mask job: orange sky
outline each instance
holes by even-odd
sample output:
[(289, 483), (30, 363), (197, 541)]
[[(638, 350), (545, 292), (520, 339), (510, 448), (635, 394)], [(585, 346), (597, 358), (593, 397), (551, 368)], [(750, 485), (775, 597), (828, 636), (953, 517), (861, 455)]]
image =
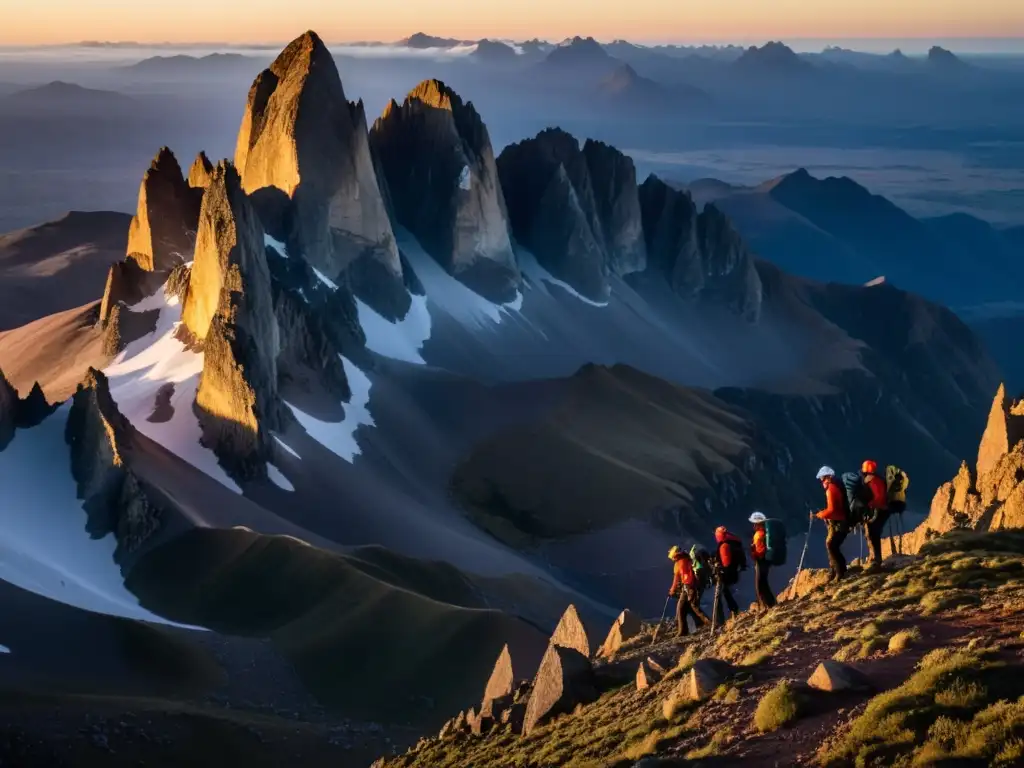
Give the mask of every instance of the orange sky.
[(642, 41), (751, 40), (807, 38), (910, 37), (1024, 37), (1024, 0), (339, 0), (87, 0), (0, 0), (0, 44), (71, 42), (88, 39), (152, 42), (282, 42), (311, 27), (331, 42), (398, 39), (416, 31), (466, 38), (490, 37), (559, 39), (574, 34), (591, 35), (601, 39), (626, 38)]

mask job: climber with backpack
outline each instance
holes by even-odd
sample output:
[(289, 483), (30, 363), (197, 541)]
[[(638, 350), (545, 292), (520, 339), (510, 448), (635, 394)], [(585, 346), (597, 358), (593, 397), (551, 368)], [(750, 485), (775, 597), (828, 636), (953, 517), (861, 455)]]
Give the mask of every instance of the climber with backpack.
[(689, 554), (696, 579), (696, 586), (698, 603), (700, 602), (704, 593), (713, 582), (713, 571), (709, 553), (703, 548), (696, 544), (691, 547)]
[(880, 569), (882, 560), (881, 539), (882, 532), (889, 515), (888, 508), (888, 494), (885, 479), (878, 474), (878, 467), (876, 462), (872, 460), (865, 460), (862, 465), (861, 473), (862, 483), (867, 492), (863, 494), (866, 498), (865, 504), (866, 510), (863, 519), (868, 543), (870, 562), (868, 571), (876, 571)]
[[(886, 481), (888, 502), (890, 533), (890, 552), (902, 554), (902, 540), (904, 531), (902, 521), (902, 514), (906, 508), (906, 491), (909, 484), (909, 478), (906, 472), (897, 466), (889, 465), (886, 469)], [(893, 537), (893, 521), (895, 521), (898, 532), (898, 537)]]
[(785, 564), (785, 533), (780, 521), (770, 520), (761, 512), (756, 511), (748, 518), (754, 527), (751, 550), (755, 567), (755, 587), (758, 605), (762, 611), (775, 606), (777, 600), (771, 590), (769, 579), (771, 566)]
[[(715, 537), (717, 545), (714, 567), (715, 578), (721, 596), (733, 616), (740, 612), (739, 606), (730, 588), (739, 582), (739, 571), (747, 569), (746, 556), (741, 539), (728, 531), (725, 526), (719, 526), (715, 531)], [(715, 606), (716, 609), (721, 610), (721, 606)]]
[(841, 580), (845, 577), (847, 565), (841, 547), (849, 532), (847, 520), (848, 516), (848, 501), (845, 489), (836, 481), (834, 469), (824, 465), (817, 473), (817, 478), (824, 488), (826, 497), (826, 507), (818, 512), (811, 512), (811, 518), (817, 518), (825, 521), (827, 526), (826, 545), (830, 566), (829, 582)]
[(677, 637), (683, 637), (689, 634), (687, 618), (690, 614), (694, 617), (695, 625), (710, 625), (710, 620), (700, 607), (696, 584), (696, 576), (693, 569), (690, 555), (684, 550), (677, 546), (672, 546), (668, 553), (669, 559), (673, 561), (673, 580), (669, 593), (669, 598), (678, 598), (676, 614), (677, 626)]

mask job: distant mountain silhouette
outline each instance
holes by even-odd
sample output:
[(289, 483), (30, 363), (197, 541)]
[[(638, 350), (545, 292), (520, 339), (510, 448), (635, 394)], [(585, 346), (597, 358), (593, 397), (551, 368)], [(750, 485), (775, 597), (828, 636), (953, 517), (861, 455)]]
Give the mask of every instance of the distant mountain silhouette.
[(609, 74), (619, 66), (620, 62), (609, 54), (597, 41), (590, 37), (584, 38), (576, 37), (564, 41), (548, 53), (541, 65), (550, 72), (569, 75), (584, 74), (596, 77), (603, 77)]
[(183, 73), (194, 73), (211, 69), (228, 69), (246, 66), (253, 68), (259, 66), (259, 62), (253, 57), (235, 53), (214, 53), (203, 56), (196, 56), (181, 54), (166, 56), (159, 55), (147, 58), (126, 67), (126, 69), (149, 74)]
[(472, 59), (493, 63), (506, 63), (516, 61), (519, 57), (514, 48), (506, 43), (487, 39), (483, 39), (478, 42), (476, 48), (471, 55)]
[(937, 71), (948, 72), (963, 72), (972, 69), (971, 65), (965, 62), (950, 51), (939, 46), (934, 46), (928, 51), (927, 62), (929, 67)]
[(761, 47), (751, 46), (734, 62), (733, 69), (738, 72), (753, 74), (774, 74), (778, 75), (801, 74), (813, 71), (813, 65), (803, 59), (784, 43), (772, 41)]
[(0, 101), (6, 108), (19, 109), (42, 109), (51, 111), (92, 113), (96, 111), (117, 108), (123, 109), (132, 107), (136, 101), (130, 97), (114, 91), (87, 88), (74, 83), (54, 81), (45, 85), (18, 91), (7, 96)]
[(421, 32), (418, 32), (398, 42), (408, 48), (419, 49), (442, 48), (449, 48), (464, 44), (466, 41), (429, 35)]
[(599, 82), (598, 95), (615, 106), (627, 109), (643, 109), (652, 112), (670, 111), (687, 106), (706, 105), (711, 103), (712, 99), (705, 91), (692, 86), (669, 86), (639, 75), (631, 65), (623, 63)]

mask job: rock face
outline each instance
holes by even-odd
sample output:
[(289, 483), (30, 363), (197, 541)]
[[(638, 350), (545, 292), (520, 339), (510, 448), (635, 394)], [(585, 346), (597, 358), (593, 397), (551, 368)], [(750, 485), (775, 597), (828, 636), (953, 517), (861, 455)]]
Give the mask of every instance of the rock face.
[(831, 692), (871, 690), (872, 686), (869, 680), (859, 671), (851, 667), (836, 661), (829, 659), (819, 664), (807, 681), (808, 686), (819, 690)]
[(593, 673), (589, 660), (577, 651), (551, 643), (545, 653), (533, 683), (532, 691), (525, 710), (523, 732), (528, 735), (534, 728), (547, 722), (558, 715), (570, 712), (576, 705), (587, 703), (597, 698), (597, 692), (593, 683)]
[(27, 397), (22, 400), (14, 387), (0, 369), (0, 452), (14, 439), (15, 429), (26, 429), (36, 426), (57, 409), (58, 405), (49, 403), (38, 382), (34, 383)]
[(510, 652), (507, 643), (499, 655), (485, 689), (482, 710), (488, 709), (487, 703), (503, 697), (512, 697), (516, 681)]
[(664, 670), (659, 666), (653, 663), (649, 660), (645, 660), (640, 662), (636, 675), (636, 686), (637, 690), (645, 690), (661, 679), (664, 675)]
[(550, 645), (574, 649), (585, 658), (589, 658), (591, 651), (588, 637), (574, 605), (569, 605), (556, 627), (550, 639)]
[(427, 80), (418, 85), (400, 106), (393, 100), (374, 124), (370, 136), (374, 154), (379, 160), (397, 220), (414, 234), (423, 246), (448, 272), (480, 294), (498, 303), (514, 300), (520, 278), (509, 235), (504, 200), (492, 148), (486, 127), (471, 103), (464, 103), (455, 92), (439, 80)]
[(721, 301), (745, 318), (755, 322), (760, 316), (763, 289), (753, 257), (728, 219), (715, 206), (708, 204), (700, 214), (688, 193), (672, 188), (652, 174), (640, 188), (639, 197), (650, 269), (662, 274), (676, 293), (685, 298), (707, 298)]
[(70, 447), (72, 474), (78, 486), (78, 495), (88, 516), (88, 531), (97, 538), (113, 532), (118, 542), (115, 559), (120, 561), (123, 556), (134, 551), (161, 527), (163, 512), (150, 498), (128, 462), (135, 429), (120, 413), (110, 394), (106, 376), (91, 368), (74, 395), (65, 430), (65, 438)]
[(17, 392), (0, 370), (0, 450), (6, 448), (14, 437), (16, 426), (17, 414), (20, 401)]
[(576, 138), (559, 129), (547, 129), (533, 138), (506, 147), (498, 157), (497, 166), (508, 209), (509, 218), (515, 238), (532, 252), (543, 267), (586, 297), (596, 301), (607, 300), (609, 264), (587, 161)]
[(197, 156), (191, 167), (187, 181), (189, 186), (196, 189), (203, 189), (209, 185), (213, 175), (214, 167), (205, 153), (201, 151)]
[(734, 673), (734, 668), (726, 662), (716, 659), (702, 659), (696, 662), (680, 683), (680, 694), (686, 699), (697, 701), (705, 699), (709, 696)]
[(976, 466), (977, 475), (981, 477), (993, 470), (1005, 454), (1020, 440), (1024, 439), (1024, 420), (1015, 417), (1011, 412), (1011, 403), (1007, 397), (1004, 383), (1000, 385), (992, 405), (988, 421), (980, 443)]
[(640, 634), (642, 630), (642, 623), (637, 615), (626, 609), (617, 618), (610, 629), (608, 634), (597, 655), (601, 657), (609, 657), (619, 650), (624, 643)]
[(639, 201), (635, 167), (632, 159), (607, 144), (589, 139), (584, 144), (583, 153), (587, 161), (598, 217), (602, 225), (609, 270), (615, 274), (622, 275), (645, 270), (647, 261), (646, 248)]
[(203, 199), (195, 255), (182, 315), (183, 325), (206, 353), (195, 404), (206, 442), (228, 469), (246, 477), (266, 471), (261, 459), (269, 441), (268, 430), (280, 427), (281, 407), (277, 395), (277, 358), (280, 346), (262, 229), (233, 166), (225, 161), (217, 167)]
[(370, 153), (363, 105), (348, 103), (333, 57), (316, 34), (309, 31), (292, 42), (253, 83), (237, 141), (235, 163), (269, 230), (275, 237), (286, 241), (292, 254), (299, 255), (332, 280), (355, 261), (367, 260), (387, 279), (367, 301), (392, 318), (403, 317), (411, 303), (403, 285), (400, 259)]
[(189, 186), (173, 153), (165, 146), (159, 152), (144, 175), (140, 188), (137, 212), (130, 225), (127, 250), (129, 256), (135, 260), (144, 271), (155, 272), (170, 271), (176, 264), (190, 260), (193, 248), (201, 196)]

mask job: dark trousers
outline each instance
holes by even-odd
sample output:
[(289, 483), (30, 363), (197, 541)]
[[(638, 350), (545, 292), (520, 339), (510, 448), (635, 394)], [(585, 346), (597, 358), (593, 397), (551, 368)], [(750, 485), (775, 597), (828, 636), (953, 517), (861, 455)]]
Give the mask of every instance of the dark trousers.
[(725, 614), (720, 601), (724, 599), (725, 603), (732, 615), (738, 614), (740, 610), (735, 598), (731, 590), (731, 586), (736, 584), (738, 580), (738, 572), (726, 570), (722, 572), (718, 584), (720, 599), (718, 607), (719, 615), (724, 620)]
[(769, 572), (771, 567), (769, 563), (762, 559), (755, 559), (754, 563), (755, 567), (755, 585), (758, 605), (762, 608), (770, 608), (775, 606), (776, 600), (769, 583)]
[(700, 607), (698, 594), (696, 589), (684, 589), (679, 594), (676, 611), (677, 631), (678, 636), (684, 636), (689, 634), (687, 616), (693, 615), (695, 627), (709, 624), (710, 620)]
[(828, 531), (825, 542), (832, 574), (837, 579), (841, 579), (846, 575), (847, 562), (840, 548), (850, 532), (845, 522), (828, 521)]
[(880, 565), (882, 561), (882, 554), (881, 541), (883, 530), (889, 516), (889, 512), (885, 510), (875, 512), (875, 517), (873, 521), (865, 523), (865, 527), (867, 535), (869, 552), (869, 558), (872, 563)]

